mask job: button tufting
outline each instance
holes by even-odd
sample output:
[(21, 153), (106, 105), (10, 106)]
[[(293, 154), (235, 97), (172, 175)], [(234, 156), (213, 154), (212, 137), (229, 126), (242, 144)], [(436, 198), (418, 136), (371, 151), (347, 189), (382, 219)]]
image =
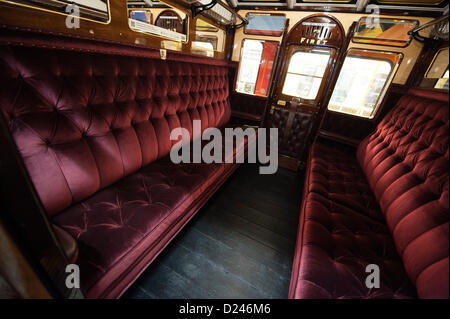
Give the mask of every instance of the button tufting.
[[(301, 246), (300, 255), (295, 257), (299, 260), (293, 267), (293, 277), (290, 298), (328, 298), (330, 293), (334, 296), (358, 298), (409, 298), (418, 296), (412, 283), (416, 285), (420, 298), (430, 293), (448, 297), (448, 265), (439, 269), (435, 266), (437, 260), (448, 260), (448, 203), (441, 203), (441, 198), (448, 198), (448, 163), (445, 159), (448, 154), (448, 121), (440, 127), (420, 111), (425, 108), (430, 115), (444, 112), (448, 118), (448, 103), (414, 103), (422, 99), (405, 95), (378, 126), (375, 133), (363, 140), (358, 149), (356, 160), (351, 153), (325, 143), (315, 142), (311, 148), (307, 174), (309, 183), (303, 204), (303, 229)], [(364, 266), (372, 262), (384, 268), (380, 288), (376, 290), (367, 290), (363, 279), (367, 276)], [(442, 270), (437, 281), (433, 282), (433, 273)], [(404, 218), (401, 223), (393, 222)], [(430, 242), (439, 244), (430, 246)], [(420, 281), (416, 278), (428, 278)]]

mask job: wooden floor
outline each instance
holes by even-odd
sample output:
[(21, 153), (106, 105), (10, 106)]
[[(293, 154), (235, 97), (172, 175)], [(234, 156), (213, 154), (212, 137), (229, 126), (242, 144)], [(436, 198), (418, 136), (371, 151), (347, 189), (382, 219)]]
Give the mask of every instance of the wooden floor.
[(287, 298), (298, 222), (302, 182), (301, 177), (294, 172), (280, 168), (275, 175), (259, 175), (257, 164), (243, 164), (229, 179), (207, 204), (198, 213), (157, 259), (149, 267), (122, 298)]

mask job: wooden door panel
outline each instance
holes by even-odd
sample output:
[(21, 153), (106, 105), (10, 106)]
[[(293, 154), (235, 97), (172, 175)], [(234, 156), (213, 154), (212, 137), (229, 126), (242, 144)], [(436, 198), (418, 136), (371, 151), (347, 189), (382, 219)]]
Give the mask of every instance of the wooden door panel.
[(311, 113), (295, 112), (293, 118), (290, 129), (290, 133), (285, 145), (287, 155), (300, 159), (302, 159), (306, 145), (307, 140), (309, 135), (314, 121), (315, 113)]
[(271, 109), (272, 115), (269, 123), (269, 127), (278, 128), (279, 140), (279, 152), (284, 155), (300, 159), (305, 148), (306, 144), (305, 142), (310, 133), (315, 114), (284, 108), (275, 107)]
[(288, 123), (289, 115), (292, 113), (288, 110), (279, 108), (272, 107), (270, 112), (272, 113), (270, 119), (268, 126), (271, 128), (278, 128), (278, 142), (279, 152), (281, 152), (285, 148), (284, 145), (285, 138), (287, 125)]

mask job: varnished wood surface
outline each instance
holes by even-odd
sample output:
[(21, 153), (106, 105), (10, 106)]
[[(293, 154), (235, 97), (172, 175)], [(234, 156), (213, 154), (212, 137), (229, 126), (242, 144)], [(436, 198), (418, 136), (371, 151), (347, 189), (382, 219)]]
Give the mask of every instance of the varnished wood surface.
[[(131, 30), (128, 24), (128, 13), (126, 1), (110, 1), (110, 21), (107, 23), (102, 23), (80, 19), (80, 29), (68, 29), (66, 26), (66, 15), (38, 10), (0, 1), (0, 24), (11, 26), (25, 27), (37, 30), (48, 30), (57, 33), (67, 33), (101, 39), (105, 39), (157, 48), (163, 47), (162, 42), (171, 40), (148, 34)], [(195, 20), (191, 18), (191, 14), (183, 2), (167, 0), (166, 3), (180, 10), (186, 10), (186, 14), (189, 15), (188, 36), (188, 41), (181, 44), (180, 52), (191, 53), (191, 43), (195, 38)], [(224, 59), (227, 53), (214, 51), (215, 58)], [(214, 22), (202, 16), (201, 18), (209, 23), (214, 24)]]

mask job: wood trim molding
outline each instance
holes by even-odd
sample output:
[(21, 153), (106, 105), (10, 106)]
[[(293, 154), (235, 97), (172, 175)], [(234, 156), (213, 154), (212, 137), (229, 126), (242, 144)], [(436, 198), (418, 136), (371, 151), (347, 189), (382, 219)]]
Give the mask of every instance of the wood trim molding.
[(299, 171), (298, 170), (300, 165), (300, 161), (298, 159), (288, 156), (280, 154), (278, 157), (278, 163), (279, 167), (285, 168), (295, 172)]

